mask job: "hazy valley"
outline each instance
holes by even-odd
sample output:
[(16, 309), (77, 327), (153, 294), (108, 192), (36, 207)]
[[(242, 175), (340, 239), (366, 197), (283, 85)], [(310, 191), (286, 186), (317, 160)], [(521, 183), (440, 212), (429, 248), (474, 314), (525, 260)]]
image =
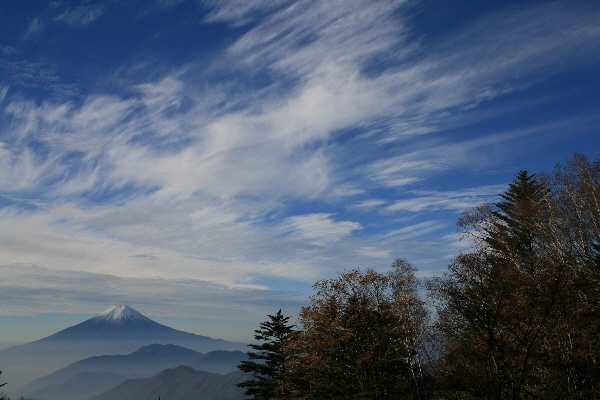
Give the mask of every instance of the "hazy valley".
[[(3, 372), (3, 381), (8, 382), (5, 392), (14, 397), (23, 395), (48, 400), (84, 400), (93, 396), (102, 398), (102, 393), (114, 388), (126, 398), (130, 398), (131, 390), (137, 391), (141, 386), (148, 387), (147, 391), (177, 382), (178, 393), (197, 397), (193, 390), (200, 390), (210, 398), (212, 392), (219, 393), (217, 398), (239, 398), (243, 392), (232, 384), (244, 379), (245, 374), (238, 372), (236, 367), (241, 361), (246, 359), (245, 344), (216, 339), (176, 330), (151, 320), (128, 306), (113, 306), (92, 318), (40, 340), (0, 350), (0, 368)], [(108, 398), (115, 399), (120, 398), (114, 393)], [(189, 385), (181, 383), (189, 381)]]

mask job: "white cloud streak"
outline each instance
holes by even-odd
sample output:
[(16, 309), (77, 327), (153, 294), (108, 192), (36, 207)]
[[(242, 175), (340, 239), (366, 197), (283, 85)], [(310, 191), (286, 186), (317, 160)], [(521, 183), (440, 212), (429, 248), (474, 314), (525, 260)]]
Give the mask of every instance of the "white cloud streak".
[(295, 216), (286, 218), (283, 222), (284, 229), (290, 231), (294, 234), (303, 239), (307, 239), (312, 243), (318, 245), (326, 245), (332, 242), (336, 242), (349, 235), (353, 232), (362, 228), (359, 223), (348, 221), (335, 221), (332, 214), (318, 213), (314, 214)]
[(54, 21), (58, 22), (62, 22), (74, 26), (83, 26), (87, 25), (100, 17), (104, 14), (105, 10), (104, 8), (96, 5), (83, 5), (78, 7), (70, 9), (65, 10), (54, 18)]
[(452, 191), (441, 192), (431, 191), (416, 191), (411, 193), (416, 195), (411, 198), (400, 200), (384, 208), (385, 212), (400, 212), (404, 211), (413, 212), (419, 212), (429, 210), (447, 210), (460, 211), (474, 207), (484, 202), (497, 198), (498, 194), (506, 190), (506, 185), (493, 185), (488, 186)]
[[(206, 67), (192, 63), (176, 67), (167, 75), (125, 88), (122, 95), (89, 93), (82, 103), (54, 101), (36, 102), (3, 91), (2, 130), (0, 134), (0, 191), (9, 205), (0, 214), (0, 240), (8, 246), (0, 256), (0, 264), (36, 264), (59, 270), (94, 272), (125, 278), (201, 279), (235, 288), (264, 289), (269, 278), (308, 282), (333, 273), (343, 265), (371, 264), (401, 251), (432, 263), (435, 245), (422, 238), (445, 230), (448, 224), (434, 220), (407, 225), (389, 223), (380, 235), (362, 235), (369, 227), (367, 223), (334, 213), (291, 210), (313, 202), (368, 213), (425, 212), (439, 210), (460, 211), (504, 190), (500, 185), (457, 191), (408, 191), (396, 200), (384, 199), (369, 190), (407, 188), (457, 167), (495, 165), (494, 157), (484, 157), (482, 151), (528, 133), (522, 132), (499, 133), (462, 140), (428, 138), (486, 101), (527, 87), (530, 77), (560, 67), (562, 59), (600, 50), (597, 17), (554, 4), (525, 9), (517, 8), (478, 21), (427, 49), (408, 39), (409, 23), (402, 15), (404, 2), (325, 1), (321, 2), (214, 2), (205, 23), (224, 21), (247, 31), (223, 52), (225, 57)], [(199, 87), (193, 80), (204, 72), (207, 83), (219, 67), (226, 73), (267, 76), (279, 83), (257, 87), (236, 87), (236, 81)], [(84, 26), (102, 15), (102, 9), (80, 8), (63, 13), (59, 20)], [(375, 56), (385, 53), (391, 69), (370, 65)]]
[(290, 310), (297, 310), (306, 300), (306, 294), (299, 293), (243, 288), (234, 288), (205, 281), (188, 279), (124, 278), (109, 275), (50, 269), (28, 264), (15, 264), (11, 265), (0, 265), (0, 272), (3, 278), (0, 284), (0, 300), (4, 306), (0, 311), (0, 315), (23, 315), (34, 313), (55, 312), (59, 310), (65, 313), (87, 313), (94, 314), (111, 304), (132, 304), (140, 310), (149, 310), (154, 316), (185, 317), (242, 320), (261, 320), (268, 312), (272, 312), (270, 303), (275, 300), (283, 307)]

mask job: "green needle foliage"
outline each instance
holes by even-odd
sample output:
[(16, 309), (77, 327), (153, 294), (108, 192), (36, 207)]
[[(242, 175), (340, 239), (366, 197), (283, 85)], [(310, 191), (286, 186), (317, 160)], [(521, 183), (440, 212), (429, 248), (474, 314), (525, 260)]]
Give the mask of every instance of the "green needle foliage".
[(242, 382), (236, 386), (246, 388), (245, 394), (252, 399), (258, 400), (285, 399), (292, 398), (286, 383), (286, 361), (289, 357), (287, 346), (294, 331), (293, 326), (288, 324), (289, 317), (284, 317), (280, 309), (276, 315), (268, 315), (269, 320), (260, 324), (260, 329), (255, 330), (255, 339), (262, 343), (248, 345), (256, 351), (248, 352), (249, 361), (244, 361), (237, 367), (244, 372), (252, 372), (255, 379)]

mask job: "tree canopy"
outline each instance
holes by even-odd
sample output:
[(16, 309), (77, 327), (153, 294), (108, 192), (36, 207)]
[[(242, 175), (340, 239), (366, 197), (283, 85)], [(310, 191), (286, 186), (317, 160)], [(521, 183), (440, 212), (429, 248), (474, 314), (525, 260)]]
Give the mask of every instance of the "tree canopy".
[[(297, 331), (288, 325), (288, 318), (278, 313), (256, 331), (256, 339), (265, 343), (253, 346), (259, 353), (250, 353), (250, 358), (266, 362), (246, 361), (239, 366), (242, 370), (255, 372), (256, 380), (242, 383), (256, 399), (526, 399), (600, 399), (600, 159), (592, 161), (577, 153), (565, 166), (557, 166), (553, 173), (536, 175), (520, 170), (496, 204), (484, 204), (464, 212), (458, 219), (459, 231), (472, 242), (470, 248), (454, 257), (445, 274), (428, 279), (426, 283), (429, 305), (422, 299), (423, 287), (414, 267), (402, 259), (396, 259), (388, 272), (354, 269), (340, 273), (337, 277), (319, 281), (314, 285), (315, 293), (299, 314)], [(432, 308), (436, 318), (429, 318)]]
[(584, 156), (576, 155), (565, 168), (557, 167), (553, 174), (537, 176), (521, 171), (501, 196), (503, 201), (469, 210), (458, 220), (464, 234), (474, 239), (472, 248), (454, 259), (444, 276), (432, 280), (429, 285), (430, 294), (437, 302), (438, 326), (447, 343), (444, 372), (440, 377), (446, 388), (478, 398), (496, 399), (551, 398), (597, 398), (600, 394), (598, 360), (598, 250), (600, 203), (600, 171), (598, 162), (591, 163)]
[(290, 360), (290, 368), (306, 380), (304, 390), (299, 391), (305, 399), (338, 399), (342, 398), (371, 399), (417, 398), (424, 376), (421, 359), (421, 336), (428, 314), (424, 303), (418, 296), (419, 280), (414, 276), (415, 269), (403, 260), (397, 259), (388, 273), (379, 273), (371, 269), (347, 271), (332, 279), (319, 281), (314, 285), (317, 292), (311, 299), (310, 305), (302, 308), (299, 317), (300, 327), (293, 344), (296, 356)]

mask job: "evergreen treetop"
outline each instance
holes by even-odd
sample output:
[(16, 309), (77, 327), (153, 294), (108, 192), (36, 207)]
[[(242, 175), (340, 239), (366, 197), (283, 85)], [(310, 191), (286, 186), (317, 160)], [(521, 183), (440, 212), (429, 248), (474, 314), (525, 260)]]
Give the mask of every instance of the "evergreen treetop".
[(255, 379), (242, 382), (236, 386), (247, 388), (245, 394), (256, 400), (279, 399), (285, 399), (290, 397), (283, 387), (282, 381), (285, 377), (285, 362), (288, 356), (286, 346), (294, 331), (293, 325), (289, 325), (289, 317), (285, 317), (279, 309), (276, 315), (268, 315), (269, 320), (261, 323), (259, 329), (255, 330), (255, 339), (261, 343), (248, 345), (256, 351), (247, 352), (249, 360), (241, 362), (237, 368), (244, 372), (252, 372)]

